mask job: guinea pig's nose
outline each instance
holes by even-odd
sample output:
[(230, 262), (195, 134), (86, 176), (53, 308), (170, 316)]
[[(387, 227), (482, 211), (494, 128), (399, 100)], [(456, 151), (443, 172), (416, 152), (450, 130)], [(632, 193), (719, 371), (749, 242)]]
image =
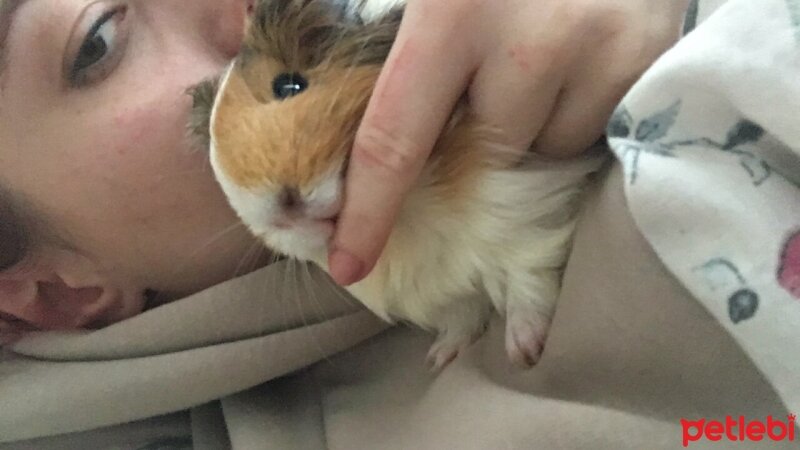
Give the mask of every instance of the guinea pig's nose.
[(303, 208), (304, 204), (302, 196), (299, 190), (294, 187), (284, 187), (278, 195), (278, 203), (286, 212), (296, 212)]

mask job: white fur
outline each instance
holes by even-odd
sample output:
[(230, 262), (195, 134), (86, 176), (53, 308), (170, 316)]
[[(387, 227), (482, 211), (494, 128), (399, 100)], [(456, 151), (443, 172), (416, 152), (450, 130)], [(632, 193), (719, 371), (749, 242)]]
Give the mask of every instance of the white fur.
[[(217, 180), (233, 208), (244, 222), (250, 226), (252, 232), (260, 236), (266, 231), (264, 227), (278, 214), (278, 205), (274, 198), (270, 199), (266, 187), (260, 190), (255, 190), (242, 188), (229, 178), (220, 162), (217, 147), (215, 126), (216, 122), (217, 108), (212, 109), (210, 121), (211, 125), (210, 134), (210, 164)], [(230, 65), (225, 71), (221, 79), (214, 104), (218, 105), (221, 96), (226, 90), (234, 65)]]
[[(516, 308), (535, 315), (543, 327), (549, 322), (559, 288), (560, 272), (568, 255), (577, 205), (576, 198), (589, 173), (597, 169), (602, 160), (595, 158), (574, 162), (566, 162), (546, 168), (531, 167), (527, 170), (506, 170), (490, 172), (473, 181), (479, 186), (466, 209), (455, 208), (428, 197), (429, 191), (422, 187), (412, 191), (399, 218), (385, 251), (374, 272), (364, 281), (348, 289), (375, 313), (387, 320), (404, 319), (438, 332), (453, 332), (452, 327), (461, 327), (459, 333), (476, 332), (484, 325), (491, 306), (504, 315)], [(316, 262), (326, 268), (325, 259), (319, 255)]]
[[(301, 224), (289, 230), (277, 227), (275, 223), (283, 213), (278, 201), (279, 186), (264, 186), (259, 189), (248, 189), (240, 186), (231, 180), (220, 163), (215, 136), (216, 108), (211, 113), (210, 164), (217, 180), (233, 209), (252, 233), (262, 239), (268, 246), (276, 251), (304, 260), (311, 260), (317, 255), (324, 253), (333, 230), (330, 226), (311, 222)], [(337, 167), (330, 173), (323, 177), (305, 199), (309, 219), (327, 219), (336, 215), (341, 208), (342, 200), (342, 181), (339, 175), (341, 168)], [(234, 66), (230, 66), (222, 76), (215, 105), (219, 103), (219, 95), (225, 91)]]
[[(409, 194), (385, 250), (374, 271), (363, 281), (347, 289), (374, 313), (388, 321), (405, 320), (439, 333), (439, 338), (431, 351), (432, 364), (440, 368), (483, 331), (492, 309), (507, 317), (507, 346), (511, 359), (518, 363), (529, 364), (538, 358), (553, 312), (560, 285), (560, 273), (568, 256), (580, 191), (589, 174), (599, 167), (604, 158), (592, 157), (570, 162), (530, 163), (520, 168), (483, 172), (470, 182), (476, 187), (461, 206), (451, 204), (434, 193), (423, 178)], [(327, 270), (327, 244), (332, 230), (300, 227), (290, 230), (279, 230), (269, 225), (278, 213), (272, 192), (253, 192), (242, 189), (229, 180), (217, 162), (212, 128), (211, 161), (218, 180), (233, 207), (245, 223), (272, 248), (302, 260), (311, 260)], [(337, 167), (320, 182), (308, 198), (325, 217), (341, 206), (342, 185)], [(371, 14), (379, 14), (398, 2), (394, 0), (371, 0)], [(227, 75), (223, 80), (220, 92), (225, 90)]]
[(334, 170), (324, 176), (316, 183), (316, 187), (310, 192), (306, 200), (308, 207), (309, 215), (313, 218), (331, 218), (338, 214), (341, 209), (343, 198), (343, 181), (341, 177), (341, 167), (336, 167)]
[[(404, 0), (367, 0), (362, 8), (360, 12), (360, 16), (364, 22), (369, 22), (373, 20), (378, 19), (384, 15), (395, 6), (401, 5), (407, 2)], [(351, 4), (357, 4), (361, 0), (350, 0)]]
[[(211, 165), (217, 180), (232, 207), (242, 221), (254, 235), (262, 239), (269, 248), (301, 260), (314, 260), (316, 256), (324, 253), (333, 231), (331, 226), (310, 221), (298, 224), (291, 229), (278, 228), (275, 223), (283, 214), (277, 200), (277, 192), (268, 188), (258, 191), (245, 189), (239, 186), (229, 178), (219, 163), (215, 144), (212, 142), (210, 148)], [(337, 177), (328, 177), (322, 181), (306, 200), (309, 219), (325, 219), (333, 217), (341, 208), (341, 182)]]

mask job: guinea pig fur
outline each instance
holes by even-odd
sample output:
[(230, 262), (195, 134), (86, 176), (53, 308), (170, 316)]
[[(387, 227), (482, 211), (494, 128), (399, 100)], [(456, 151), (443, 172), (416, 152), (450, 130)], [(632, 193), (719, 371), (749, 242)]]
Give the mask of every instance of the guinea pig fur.
[[(569, 252), (581, 191), (589, 175), (601, 166), (603, 158), (596, 155), (558, 162), (513, 153), (501, 145), (492, 128), (477, 121), (465, 99), (455, 109), (422, 174), (407, 197), (385, 249), (372, 274), (347, 290), (377, 315), (390, 322), (406, 321), (438, 334), (428, 356), (428, 365), (437, 370), (445, 366), (483, 333), (494, 310), (506, 318), (506, 350), (511, 362), (527, 368), (539, 361), (560, 288), (561, 273)], [(327, 269), (327, 250), (343, 200), (343, 184), (351, 146), (380, 70), (388, 54), (402, 18), (402, 6), (387, 8), (364, 19), (364, 2), (341, 0), (262, 0), (253, 13), (241, 53), (218, 81), (209, 81), (193, 90), (195, 105), (191, 128), (193, 135), (209, 147), (212, 168), (231, 205), (249, 229), (274, 251)]]

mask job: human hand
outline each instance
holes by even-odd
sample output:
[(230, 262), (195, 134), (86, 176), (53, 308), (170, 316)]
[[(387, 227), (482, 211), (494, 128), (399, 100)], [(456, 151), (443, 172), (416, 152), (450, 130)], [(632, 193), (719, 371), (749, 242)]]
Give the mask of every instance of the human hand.
[(345, 201), (329, 257), (331, 275), (339, 284), (348, 285), (361, 280), (371, 271), (382, 252), (405, 195), (419, 175), (456, 102), (467, 91), (471, 107), (481, 120), (500, 129), (506, 145), (521, 152), (531, 149), (547, 156), (567, 157), (579, 154), (602, 136), (607, 121), (625, 93), (652, 62), (679, 38), (682, 19), (689, 0), (409, 0), (399, 34), (380, 76), (354, 144), (345, 189)]

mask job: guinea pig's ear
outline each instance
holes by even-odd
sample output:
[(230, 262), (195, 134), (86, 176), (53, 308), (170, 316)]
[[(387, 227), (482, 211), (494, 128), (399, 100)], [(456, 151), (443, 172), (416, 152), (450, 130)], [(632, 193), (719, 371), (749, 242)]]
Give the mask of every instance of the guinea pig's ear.
[[(326, 59), (330, 50), (351, 26), (358, 23), (358, 13), (362, 0), (263, 0), (258, 3), (250, 21), (243, 48), (244, 55), (260, 54), (273, 58), (295, 69), (301, 69), (314, 66)], [(242, 62), (245, 63), (248, 58), (244, 57)]]
[(398, 5), (381, 15), (376, 19), (355, 27), (351, 27), (346, 35), (337, 43), (330, 56), (332, 60), (355, 65), (379, 65), (384, 63), (392, 47), (400, 27), (404, 13), (403, 5)]
[(359, 24), (362, 24), (360, 13), (366, 2), (366, 0), (321, 0), (330, 4), (331, 10), (338, 13), (339, 19), (343, 22)]
[(293, 13), (297, 13), (310, 8), (322, 8), (332, 17), (342, 22), (360, 22), (360, 12), (364, 7), (368, 0), (259, 0), (256, 5), (253, 16), (257, 19), (269, 21), (269, 17), (287, 17)]
[(192, 97), (192, 106), (188, 128), (188, 132), (191, 139), (201, 148), (208, 150), (210, 143), (210, 121), (214, 103), (219, 86), (219, 79), (213, 78), (202, 82), (188, 89), (187, 93)]

